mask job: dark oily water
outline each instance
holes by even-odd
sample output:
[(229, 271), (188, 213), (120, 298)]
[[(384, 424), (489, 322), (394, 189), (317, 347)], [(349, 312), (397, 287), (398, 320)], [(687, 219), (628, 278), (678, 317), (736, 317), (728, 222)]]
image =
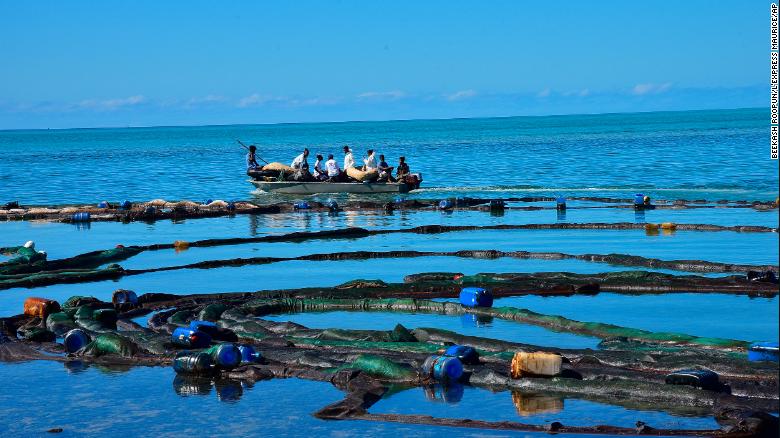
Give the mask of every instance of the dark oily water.
[(557, 421), (565, 425), (576, 426), (607, 425), (627, 427), (634, 427), (637, 421), (642, 421), (654, 428), (699, 429), (720, 429), (714, 417), (697, 415), (692, 411), (684, 415), (651, 410), (647, 407), (639, 409), (631, 406), (631, 400), (617, 401), (615, 405), (573, 398), (566, 398), (562, 395), (516, 391), (507, 391), (494, 393), (484, 389), (457, 385), (446, 387), (437, 385), (429, 388), (414, 388), (388, 394), (370, 409), (371, 413), (428, 415), (439, 418), (464, 418), (487, 421), (510, 421), (541, 425)]
[(390, 312), (363, 312), (333, 311), (274, 315), (270, 315), (262, 318), (275, 321), (290, 321), (312, 328), (323, 328), (389, 330), (400, 324), (409, 329), (425, 327), (451, 330), (463, 335), (485, 337), (512, 342), (523, 343), (535, 345), (577, 349), (586, 348), (595, 349), (601, 340), (597, 338), (553, 331), (537, 326), (493, 318), (477, 317), (473, 315), (458, 316), (434, 314)]
[[(768, 132), (764, 124), (769, 112), (762, 109), (449, 120), (192, 127), (171, 128), (42, 130), (0, 132), (0, 179), (4, 197), (30, 203), (96, 202), (103, 199), (167, 199), (247, 198), (252, 189), (244, 174), (244, 150), (233, 141), (238, 138), (259, 144), (258, 154), (266, 160), (288, 163), (306, 146), (314, 153), (337, 153), (342, 144), (352, 145), (359, 158), (369, 147), (387, 155), (393, 165), (401, 154), (408, 158), (413, 170), (421, 171), (425, 178), (424, 189), (417, 196), (475, 195), (493, 197), (564, 192), (582, 194), (623, 194), (641, 191), (653, 197), (700, 199), (774, 199), (777, 195), (778, 175), (776, 163), (767, 158)], [(453, 168), (463, 168), (465, 172), (453, 172)]]

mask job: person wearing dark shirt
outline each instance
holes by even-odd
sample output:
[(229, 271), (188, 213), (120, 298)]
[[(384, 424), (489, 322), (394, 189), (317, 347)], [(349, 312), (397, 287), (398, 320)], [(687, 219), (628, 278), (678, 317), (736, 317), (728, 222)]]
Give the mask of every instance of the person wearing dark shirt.
[(379, 158), (380, 162), (378, 166), (379, 176), (378, 181), (385, 181), (396, 182), (396, 179), (392, 177), (392, 172), (393, 168), (388, 165), (385, 160), (385, 156), (380, 154)]
[(401, 156), (399, 159), (399, 163), (396, 170), (396, 178), (400, 180), (407, 176), (410, 172), (408, 164), (405, 161), (405, 157)]

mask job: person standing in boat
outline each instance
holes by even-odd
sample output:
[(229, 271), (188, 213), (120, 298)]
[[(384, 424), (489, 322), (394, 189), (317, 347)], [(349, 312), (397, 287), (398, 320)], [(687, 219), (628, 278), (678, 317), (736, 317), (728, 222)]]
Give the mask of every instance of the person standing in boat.
[(246, 157), (247, 171), (252, 170), (256, 170), (261, 167), (256, 160), (256, 145), (249, 145), (249, 151)]
[(344, 161), (344, 169), (346, 172), (346, 169), (355, 167), (355, 164), (353, 155), (349, 147), (345, 145), (343, 149), (345, 154)]
[(342, 172), (332, 154), (329, 154), (327, 162), (325, 164), (327, 175), (327, 180), (331, 182), (337, 182), (343, 179)]
[(384, 155), (380, 154), (379, 157), (380, 162), (378, 166), (379, 176), (378, 181), (385, 181), (396, 182), (396, 179), (392, 175), (393, 166), (392, 168), (386, 163)]
[(373, 150), (369, 149), (368, 151), (367, 149), (367, 157), (363, 160), (364, 164), (363, 170), (368, 171), (377, 170), (377, 167), (375, 155)]

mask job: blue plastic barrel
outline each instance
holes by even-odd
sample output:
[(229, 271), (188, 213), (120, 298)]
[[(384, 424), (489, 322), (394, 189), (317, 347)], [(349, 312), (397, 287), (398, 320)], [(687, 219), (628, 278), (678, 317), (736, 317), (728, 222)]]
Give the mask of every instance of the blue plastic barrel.
[(129, 200), (125, 200), (121, 202), (119, 207), (123, 210), (127, 210), (131, 209), (132, 205), (132, 204)]
[(778, 362), (779, 358), (779, 342), (757, 342), (750, 345), (748, 349), (748, 359), (751, 361), (769, 361)]
[(112, 301), (118, 304), (130, 303), (134, 304), (138, 304), (138, 299), (137, 295), (134, 291), (124, 290), (121, 289), (114, 292)]
[(236, 205), (234, 201), (229, 201), (227, 205), (227, 210), (230, 211), (235, 211), (236, 209)]
[(556, 197), (556, 207), (558, 210), (562, 210), (566, 209), (566, 198), (563, 196), (560, 196)]
[(491, 293), (485, 289), (477, 287), (467, 287), (462, 289), (459, 296), (459, 300), (462, 305), (468, 307), (491, 307), (493, 303), (493, 297)]
[(638, 193), (634, 195), (634, 205), (642, 205), (644, 202), (644, 194), (640, 193)]
[(502, 200), (491, 200), (489, 204), (490, 209), (495, 210), (500, 210), (505, 208), (505, 202)]
[(74, 222), (88, 222), (91, 220), (91, 216), (89, 212), (79, 212), (71, 215), (71, 220)]
[(242, 360), (242, 354), (238, 348), (232, 343), (223, 343), (218, 345), (212, 354), (212, 361), (219, 367), (225, 369), (230, 369), (234, 368), (240, 364)]
[(241, 345), (238, 347), (241, 354), (241, 358), (242, 356), (241, 363), (251, 363), (259, 361), (261, 357), (262, 357), (260, 353), (255, 351), (254, 348), (248, 345)]
[(72, 329), (65, 334), (64, 338), (63, 343), (67, 352), (73, 353), (79, 350), (85, 346), (90, 342), (90, 338), (87, 333), (80, 329)]
[(442, 356), (430, 356), (423, 364), (423, 373), (437, 381), (456, 381), (463, 375), (463, 366), (459, 359), (454, 357)]
[(301, 201), (293, 204), (293, 208), (297, 210), (304, 209), (310, 209), (310, 205), (305, 201)]
[(203, 204), (203, 205), (207, 205), (212, 203), (214, 201), (211, 199), (207, 199)]
[(447, 199), (445, 200), (441, 200), (438, 205), (440, 210), (445, 210), (452, 209), (454, 206), (453, 200)]
[(479, 356), (476, 350), (470, 346), (458, 345), (454, 345), (447, 348), (444, 354), (445, 356), (454, 357), (458, 358), (462, 363), (467, 364), (477, 364), (479, 361)]
[(183, 327), (176, 328), (172, 334), (171, 340), (173, 344), (194, 348), (206, 348), (211, 342), (211, 337), (205, 333), (187, 328)]
[(98, 203), (97, 208), (106, 209), (104, 208), (109, 208), (109, 203), (106, 201), (102, 201)]

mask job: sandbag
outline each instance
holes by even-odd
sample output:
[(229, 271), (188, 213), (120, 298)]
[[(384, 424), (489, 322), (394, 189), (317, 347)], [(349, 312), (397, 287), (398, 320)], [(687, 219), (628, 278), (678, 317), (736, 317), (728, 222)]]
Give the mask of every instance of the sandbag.
[(356, 180), (361, 182), (370, 181), (374, 180), (378, 178), (378, 170), (374, 169), (366, 171), (363, 171), (359, 169), (350, 167), (346, 169), (346, 174), (350, 177)]
[(287, 173), (291, 173), (296, 172), (294, 171), (296, 170), (291, 167), (278, 162), (272, 162), (262, 167), (263, 172), (264, 171), (283, 171)]

